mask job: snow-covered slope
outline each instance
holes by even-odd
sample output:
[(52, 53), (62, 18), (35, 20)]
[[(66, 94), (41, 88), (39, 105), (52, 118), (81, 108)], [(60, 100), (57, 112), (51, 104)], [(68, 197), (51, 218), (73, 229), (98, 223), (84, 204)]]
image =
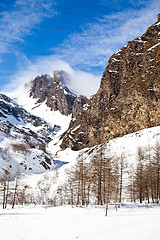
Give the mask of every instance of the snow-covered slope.
[(43, 173), (44, 172), (52, 169), (57, 167), (54, 161), (52, 156), (46, 152), (44, 148), (45, 144), (44, 138), (29, 129), (24, 128), (19, 128), (15, 126), (4, 120), (0, 120), (0, 173), (1, 177), (9, 176), (12, 178), (16, 173), (23, 174)]
[[(123, 153), (128, 160), (129, 163), (135, 163), (138, 147), (146, 148), (151, 147), (151, 148), (155, 146), (156, 142), (160, 142), (160, 126), (156, 127), (150, 128), (139, 131), (134, 133), (128, 134), (122, 137), (116, 138), (111, 140), (107, 143), (103, 144), (104, 147), (105, 145), (105, 153), (106, 157), (120, 157), (122, 153)], [(75, 159), (80, 152), (82, 152), (86, 153), (86, 158), (87, 156), (87, 152), (89, 153), (88, 157), (90, 158), (94, 156), (95, 155), (97, 151), (102, 145), (98, 145), (94, 147), (90, 148), (86, 148), (82, 150), (78, 151), (74, 151), (69, 148), (65, 150), (61, 150), (59, 146), (60, 142), (56, 144), (53, 139), (48, 145), (48, 150), (52, 152), (52, 151), (56, 152), (56, 156), (62, 160), (67, 161), (71, 163), (75, 161)], [(92, 149), (92, 153), (90, 155), (90, 153)]]
[(56, 132), (56, 127), (53, 128), (50, 123), (49, 125), (45, 120), (31, 114), (21, 107), (10, 98), (3, 94), (0, 94), (0, 174), (2, 179), (8, 176), (11, 178), (17, 173), (22, 174), (41, 173), (47, 170), (50, 170), (57, 167), (55, 163), (52, 156), (47, 153), (45, 147), (46, 143), (50, 141)]
[(21, 129), (26, 128), (24, 129), (29, 129), (40, 135), (45, 137), (46, 139), (50, 135), (52, 134), (53, 130), (52, 126), (49, 124), (43, 119), (32, 114), (28, 112), (23, 108), (18, 105), (17, 103), (7, 96), (3, 94), (0, 94), (0, 119), (10, 123), (12, 125), (16, 126)]
[(29, 130), (28, 132), (10, 124), (11, 123), (1, 120), (0, 121), (0, 174), (1, 178), (8, 176), (12, 179), (15, 174), (25, 174), (42, 173), (46, 171), (57, 167), (54, 161), (52, 156), (44, 151), (43, 148), (44, 143), (42, 138), (33, 132)]
[[(122, 153), (125, 158), (125, 160), (128, 165), (128, 167), (132, 166), (136, 166), (137, 156), (138, 147), (142, 147), (143, 149), (147, 149), (148, 147), (153, 148), (157, 142), (160, 142), (160, 126), (142, 130), (135, 133), (130, 134), (126, 135), (123, 137), (113, 139), (108, 142), (109, 143), (104, 144), (105, 154), (106, 157), (120, 157)], [(53, 140), (48, 143), (47, 151), (53, 153), (56, 159), (60, 159), (60, 160), (68, 163), (62, 166), (62, 167), (58, 169), (58, 178), (55, 184), (55, 188), (60, 185), (64, 183), (67, 177), (66, 172), (66, 170), (70, 170), (76, 163), (79, 154), (83, 152), (84, 153), (83, 155), (84, 159), (88, 162), (95, 156), (97, 152), (102, 146), (103, 145), (98, 145), (92, 148), (86, 148), (82, 150), (78, 151), (74, 151), (69, 148), (65, 149), (66, 150), (61, 150), (60, 147), (61, 142), (60, 141), (56, 142), (57, 141)], [(36, 176), (35, 181), (32, 180), (32, 176), (28, 178), (27, 176), (27, 183), (28, 181), (32, 187), (32, 182), (34, 182), (34, 187), (42, 176), (39, 175), (38, 178)]]

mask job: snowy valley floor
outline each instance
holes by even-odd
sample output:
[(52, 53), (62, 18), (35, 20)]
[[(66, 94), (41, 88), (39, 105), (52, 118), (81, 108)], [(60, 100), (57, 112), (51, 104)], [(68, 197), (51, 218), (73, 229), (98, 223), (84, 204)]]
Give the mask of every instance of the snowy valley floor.
[(104, 207), (93, 207), (79, 208), (67, 206), (46, 208), (44, 207), (29, 207), (10, 209), (4, 210), (0, 208), (0, 239), (5, 240), (72, 240), (76, 239), (83, 240), (160, 240), (160, 206), (148, 207), (141, 207), (128, 205), (115, 211), (115, 209), (110, 209), (106, 218)]

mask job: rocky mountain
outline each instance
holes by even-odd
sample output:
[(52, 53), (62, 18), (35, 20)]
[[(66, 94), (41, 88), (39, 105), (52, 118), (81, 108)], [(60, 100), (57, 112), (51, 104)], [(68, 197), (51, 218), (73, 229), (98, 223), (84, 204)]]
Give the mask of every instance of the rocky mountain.
[(61, 114), (65, 115), (69, 115), (73, 113), (73, 116), (77, 115), (76, 114), (83, 105), (83, 104), (87, 102), (88, 99), (84, 96), (77, 96), (66, 87), (66, 82), (69, 81), (69, 77), (67, 73), (66, 72), (61, 70), (62, 71), (54, 71), (53, 73), (53, 77), (46, 75), (37, 76), (31, 83), (30, 94), (29, 96), (37, 99), (37, 103), (41, 103), (45, 101), (47, 106), (52, 110), (56, 111), (59, 110)]
[(68, 130), (63, 134), (61, 147), (64, 149), (68, 147), (72, 148), (74, 150), (78, 150), (86, 147), (90, 147), (107, 141), (114, 138), (138, 131), (142, 129), (160, 125), (160, 119), (160, 15), (158, 15), (158, 21), (150, 27), (147, 30), (143, 35), (130, 42), (118, 52), (112, 55), (103, 74), (99, 90), (81, 110), (76, 117), (71, 122)]
[(49, 153), (47, 147), (48, 143), (56, 137), (54, 136), (60, 133), (67, 129), (71, 116), (74, 117), (82, 106), (88, 99), (83, 96), (77, 96), (66, 87), (66, 81), (69, 81), (67, 73), (63, 71), (54, 71), (54, 78), (47, 75), (37, 76), (33, 81), (29, 83), (23, 88), (15, 93), (11, 93), (13, 99), (3, 94), (0, 94), (0, 140), (1, 144), (0, 149), (0, 171), (1, 175), (7, 176), (6, 174), (14, 175), (18, 168), (21, 173), (27, 174), (34, 173), (42, 173), (47, 170), (51, 170), (64, 164), (60, 161), (52, 159), (54, 154)]
[(35, 116), (31, 114), (21, 107), (10, 98), (3, 94), (0, 94), (0, 143), (1, 141), (0, 150), (0, 171), (1, 177), (5, 175), (10, 174), (10, 178), (15, 175), (15, 171), (19, 171), (21, 173), (36, 173), (43, 172), (50, 169), (55, 168), (55, 163), (52, 157), (46, 151), (45, 145), (51, 140), (51, 138), (55, 133), (56, 127), (54, 128), (44, 120), (39, 117)]

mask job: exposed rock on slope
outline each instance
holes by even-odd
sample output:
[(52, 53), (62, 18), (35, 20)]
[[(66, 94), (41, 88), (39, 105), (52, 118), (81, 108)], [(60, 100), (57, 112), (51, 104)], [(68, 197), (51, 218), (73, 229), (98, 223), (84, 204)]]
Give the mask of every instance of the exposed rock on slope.
[(46, 75), (37, 76), (32, 82), (30, 92), (30, 97), (37, 98), (37, 103), (41, 103), (45, 101), (47, 106), (56, 111), (59, 110), (61, 114), (66, 115), (67, 115), (71, 114), (73, 109), (73, 115), (75, 116), (77, 112), (88, 99), (86, 97), (82, 96), (81, 97), (77, 96), (73, 93), (65, 86), (65, 81), (69, 81), (69, 77), (66, 72), (62, 71), (54, 71), (53, 76), (53, 78)]
[(18, 168), (21, 173), (40, 173), (51, 169), (56, 168), (55, 163), (51, 156), (45, 151), (45, 146), (51, 139), (52, 134), (57, 130), (52, 128), (47, 122), (42, 119), (31, 114), (17, 104), (10, 98), (3, 94), (0, 94), (0, 150), (0, 177), (6, 177), (6, 173), (10, 172), (13, 178)]
[[(39, 117), (33, 115), (28, 112), (17, 104), (10, 98), (7, 96), (3, 94), (0, 94), (0, 119), (2, 119), (8, 122), (13, 125), (19, 125), (19, 128), (22, 128), (29, 127), (42, 137), (47, 141), (47, 137), (51, 134), (52, 134), (54, 130), (52, 128), (48, 123)], [(30, 126), (28, 125), (27, 127), (27, 124), (30, 124)]]
[(98, 92), (92, 98), (88, 104), (84, 106), (75, 119), (71, 121), (69, 129), (63, 134), (63, 141), (61, 145), (62, 148), (70, 147), (75, 150), (81, 149), (85, 147), (90, 147), (120, 136), (137, 131), (142, 129), (159, 125), (160, 121), (160, 17), (158, 21), (147, 30), (143, 35), (128, 43), (129, 44), (116, 53), (112, 55), (104, 72)]

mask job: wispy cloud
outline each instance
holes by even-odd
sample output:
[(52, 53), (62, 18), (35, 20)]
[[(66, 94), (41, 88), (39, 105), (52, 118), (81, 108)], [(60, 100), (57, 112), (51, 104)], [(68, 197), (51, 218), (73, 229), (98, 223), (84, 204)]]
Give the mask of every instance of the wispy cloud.
[(71, 35), (57, 49), (53, 49), (54, 53), (59, 58), (70, 63), (72, 67), (80, 68), (86, 70), (90, 70), (99, 66), (102, 70), (106, 66), (108, 59), (111, 55), (125, 45), (128, 41), (132, 40), (140, 35), (145, 32), (149, 25), (153, 24), (156, 20), (160, 8), (160, 4), (159, 0), (153, 0), (150, 5), (150, 1), (146, 1), (146, 5), (140, 10), (132, 10), (124, 12), (120, 12), (112, 15), (104, 16), (95, 23), (90, 23), (83, 27), (81, 33), (75, 33)]
[(84, 72), (86, 71), (75, 70), (67, 63), (61, 60), (57, 61), (55, 56), (53, 54), (52, 56), (40, 57), (31, 62), (27, 59), (23, 58), (25, 62), (25, 66), (23, 67), (21, 66), (19, 70), (10, 78), (10, 82), (9, 84), (4, 86), (4, 89), (2, 89), (2, 92), (8, 92), (12, 91), (18, 87), (16, 86), (22, 86), (35, 78), (37, 75), (46, 74), (53, 76), (53, 71), (56, 70), (63, 70), (67, 72), (69, 74), (70, 78), (70, 82), (67, 82), (67, 86), (68, 86), (70, 90), (77, 94), (82, 94), (88, 96), (89, 96), (95, 93), (98, 89), (100, 81), (101, 76), (93, 75), (95, 74)]
[(37, 24), (41, 22), (44, 18), (52, 17), (55, 13), (56, 14), (53, 8), (53, 4), (51, 4), (55, 1), (47, 0), (18, 0), (13, 3), (15, 4), (10, 5), (10, 10), (4, 11), (0, 13), (0, 54), (3, 53), (10, 52), (13, 47), (13, 43), (19, 42), (23, 41), (25, 36), (31, 33), (31, 29)]

